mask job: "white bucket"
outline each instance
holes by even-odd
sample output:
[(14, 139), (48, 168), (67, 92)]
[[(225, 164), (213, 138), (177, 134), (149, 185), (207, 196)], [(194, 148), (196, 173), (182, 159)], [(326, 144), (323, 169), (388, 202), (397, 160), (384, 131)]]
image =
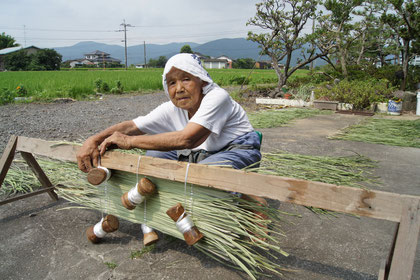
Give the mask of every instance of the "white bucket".
[(388, 114), (393, 115), (401, 115), (402, 107), (402, 101), (399, 101), (389, 100), (388, 105)]

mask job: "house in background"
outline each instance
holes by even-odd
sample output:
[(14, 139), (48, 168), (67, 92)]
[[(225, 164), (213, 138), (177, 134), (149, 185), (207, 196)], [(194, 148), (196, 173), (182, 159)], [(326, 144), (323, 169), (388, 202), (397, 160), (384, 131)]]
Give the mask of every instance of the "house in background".
[(255, 68), (260, 69), (272, 69), (272, 62), (270, 61), (258, 61), (256, 62), (255, 63)]
[(416, 66), (420, 66), (420, 55), (415, 55), (414, 58), (411, 59), (409, 63), (411, 65)]
[(232, 69), (233, 60), (230, 58), (224, 55), (218, 57), (215, 59), (226, 59), (228, 63), (228, 67), (226, 68), (231, 69)]
[(97, 66), (105, 64), (121, 64), (121, 60), (110, 57), (110, 54), (97, 50), (95, 51), (90, 53), (84, 54), (85, 58), (79, 59), (69, 60), (65, 62), (69, 64), (71, 68), (78, 67), (85, 65), (95, 65)]
[(23, 48), (20, 46), (16, 47), (7, 48), (0, 50), (0, 71), (4, 71), (5, 69), (4, 62), (6, 54), (7, 55), (18, 51), (23, 50), (25, 51), (27, 55), (35, 54), (36, 52), (40, 50), (40, 48), (34, 46), (30, 46), (25, 48)]

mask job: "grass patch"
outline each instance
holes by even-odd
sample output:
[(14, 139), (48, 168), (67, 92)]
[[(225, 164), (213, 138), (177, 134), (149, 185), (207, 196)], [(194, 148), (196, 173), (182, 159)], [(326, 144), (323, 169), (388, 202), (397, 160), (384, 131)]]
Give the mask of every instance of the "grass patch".
[(115, 269), (118, 265), (116, 263), (112, 262), (105, 262), (104, 264), (110, 269)]
[[(100, 80), (108, 86), (110, 90), (114, 88), (118, 88), (118, 80), (124, 92), (146, 92), (163, 90), (162, 83), (162, 77), (163, 69), (159, 68), (146, 68), (148, 69), (122, 70), (97, 70), (75, 71), (9, 71), (0, 73), (0, 83), (2, 92), (15, 94), (22, 97), (21, 88), (25, 88), (25, 96), (32, 97), (31, 101), (48, 101), (58, 98), (71, 98), (80, 100), (94, 94), (97, 89), (95, 81)], [(250, 73), (251, 69), (208, 69), (209, 73), (215, 82), (221, 86), (236, 85), (241, 84)], [(274, 70), (260, 70), (258, 69), (253, 71), (246, 83), (252, 85), (272, 83), (277, 83), (277, 77)], [(301, 70), (294, 75), (300, 75), (306, 70)]]
[(381, 119), (367, 119), (361, 123), (344, 129), (337, 134), (328, 138), (332, 139), (347, 140), (364, 142), (394, 146), (411, 147), (420, 148), (420, 119), (416, 120), (403, 120)]
[(130, 259), (139, 259), (143, 257), (143, 255), (148, 253), (154, 250), (155, 248), (155, 244), (153, 244), (149, 246), (145, 246), (142, 250), (131, 251)]
[(296, 119), (300, 119), (309, 117), (320, 114), (332, 114), (332, 112), (328, 110), (309, 109), (295, 108), (289, 108), (291, 109), (271, 110), (267, 110), (261, 111), (254, 113), (248, 115), (250, 121), (254, 128), (270, 128), (283, 126), (287, 124)]

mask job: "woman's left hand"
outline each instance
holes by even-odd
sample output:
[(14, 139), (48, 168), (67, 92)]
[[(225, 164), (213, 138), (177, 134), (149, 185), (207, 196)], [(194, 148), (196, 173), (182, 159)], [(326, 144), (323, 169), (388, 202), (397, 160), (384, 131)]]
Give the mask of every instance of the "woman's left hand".
[(99, 147), (101, 156), (106, 152), (107, 148), (113, 145), (117, 146), (118, 148), (127, 150), (132, 148), (129, 139), (130, 136), (124, 134), (119, 132), (114, 132), (112, 135), (107, 138), (101, 143)]

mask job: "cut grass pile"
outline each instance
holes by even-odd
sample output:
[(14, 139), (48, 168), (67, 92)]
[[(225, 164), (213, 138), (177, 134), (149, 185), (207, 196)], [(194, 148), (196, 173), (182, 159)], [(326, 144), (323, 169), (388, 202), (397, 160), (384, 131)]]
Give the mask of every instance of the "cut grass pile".
[(356, 141), (380, 144), (395, 146), (410, 147), (420, 148), (420, 119), (414, 120), (397, 120), (380, 118), (382, 119), (375, 119), (368, 119), (359, 124), (348, 127), (337, 134), (328, 138), (335, 139)]
[(260, 166), (255, 171), (260, 173), (288, 177), (339, 185), (361, 188), (372, 186), (377, 184), (377, 179), (372, 176), (370, 170), (376, 166), (375, 162), (366, 157), (358, 155), (341, 157), (313, 156), (294, 154), (281, 151), (274, 153), (263, 153), (263, 157)]
[(291, 122), (292, 120), (305, 118), (320, 114), (332, 114), (332, 111), (326, 110), (311, 109), (301, 108), (287, 108), (289, 109), (273, 110), (267, 110), (255, 112), (248, 115), (250, 121), (254, 128), (270, 128), (283, 126)]

